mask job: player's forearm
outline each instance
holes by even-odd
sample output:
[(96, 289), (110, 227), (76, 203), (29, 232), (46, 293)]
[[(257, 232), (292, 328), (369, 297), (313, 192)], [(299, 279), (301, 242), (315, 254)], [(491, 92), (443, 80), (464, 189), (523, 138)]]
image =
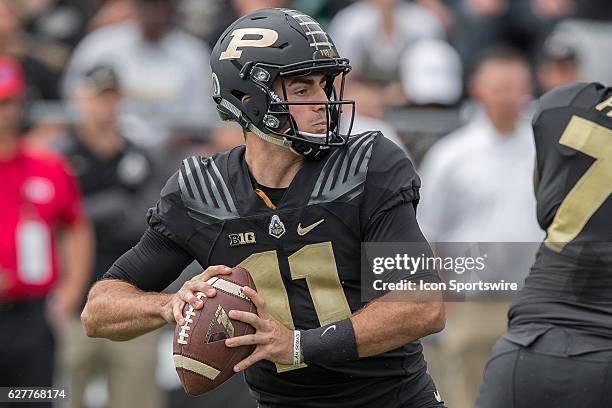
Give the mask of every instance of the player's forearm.
[(167, 321), (162, 315), (162, 309), (171, 299), (171, 295), (158, 293), (144, 292), (128, 283), (116, 280), (104, 280), (97, 283), (90, 292), (86, 306), (81, 316), (81, 320), (87, 335), (91, 337), (102, 337), (117, 341), (129, 340), (154, 330), (165, 325)]
[(442, 302), (434, 301), (426, 301), (418, 302), (377, 300), (356, 313), (351, 317), (357, 342), (359, 357), (367, 357), (386, 352), (423, 337), (440, 331), (444, 328), (445, 322), (444, 306)]

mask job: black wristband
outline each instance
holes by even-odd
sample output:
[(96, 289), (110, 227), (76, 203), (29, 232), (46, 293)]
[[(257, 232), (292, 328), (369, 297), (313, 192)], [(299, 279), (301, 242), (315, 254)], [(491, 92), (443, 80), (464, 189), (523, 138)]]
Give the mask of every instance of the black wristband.
[(359, 358), (354, 330), (351, 320), (349, 318), (315, 329), (306, 330), (301, 332), (301, 346), (304, 357), (305, 364), (317, 363), (324, 364), (338, 362), (355, 360)]

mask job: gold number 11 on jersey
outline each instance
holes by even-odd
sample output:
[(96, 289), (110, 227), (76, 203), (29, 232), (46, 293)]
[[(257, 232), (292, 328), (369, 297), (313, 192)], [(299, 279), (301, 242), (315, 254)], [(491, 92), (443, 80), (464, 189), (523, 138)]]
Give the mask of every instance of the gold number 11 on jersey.
[(592, 216), (612, 193), (612, 130), (580, 117), (573, 116), (561, 137), (559, 143), (584, 153), (596, 159), (590, 167), (571, 190), (561, 204), (549, 229), (545, 243), (553, 250), (560, 251), (579, 234)]
[[(339, 279), (331, 242), (325, 242), (307, 245), (288, 257), (292, 280), (305, 278), (308, 286), (319, 321), (321, 326), (350, 317), (351, 312)], [(282, 279), (276, 250), (252, 254), (238, 265), (249, 271), (257, 288), (258, 293), (265, 299), (269, 313), (285, 326), (291, 330), (295, 329), (293, 318), (291, 314), (287, 292)], [(278, 372), (306, 367), (306, 363), (295, 366), (276, 364)]]

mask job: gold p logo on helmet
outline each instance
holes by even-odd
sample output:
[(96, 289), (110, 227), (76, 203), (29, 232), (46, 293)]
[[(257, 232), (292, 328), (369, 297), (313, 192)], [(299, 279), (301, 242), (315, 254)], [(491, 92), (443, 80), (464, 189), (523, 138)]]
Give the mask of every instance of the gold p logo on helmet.
[[(262, 28), (241, 28), (233, 31), (230, 35), (232, 38), (226, 50), (220, 54), (219, 60), (232, 59), (236, 59), (240, 58), (242, 51), (237, 48), (253, 47), (264, 48), (273, 45), (278, 38), (278, 34), (275, 30)], [(257, 39), (245, 39), (243, 38), (248, 35), (257, 35), (262, 38)]]

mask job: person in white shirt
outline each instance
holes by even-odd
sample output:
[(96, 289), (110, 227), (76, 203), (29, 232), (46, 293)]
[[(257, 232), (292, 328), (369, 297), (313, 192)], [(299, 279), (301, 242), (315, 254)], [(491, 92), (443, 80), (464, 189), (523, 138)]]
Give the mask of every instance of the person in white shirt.
[(72, 95), (86, 72), (96, 65), (110, 65), (115, 69), (124, 87), (126, 98), (122, 111), (136, 115), (159, 133), (150, 134), (148, 140), (136, 141), (149, 147), (155, 147), (164, 142), (171, 125), (177, 122), (216, 120), (217, 116), (211, 102), (211, 89), (210, 50), (204, 42), (172, 26), (173, 10), (172, 0), (136, 0), (138, 20), (101, 28), (86, 36), (76, 48), (65, 75), (62, 86), (63, 95), (68, 98)]
[[(383, 134), (407, 152), (405, 145), (395, 130), (384, 122), (384, 109), (391, 105), (398, 105), (404, 102), (404, 98), (398, 96), (398, 89), (401, 96), (400, 67), (403, 54), (414, 44), (422, 40), (434, 38), (441, 39), (445, 37), (444, 27), (437, 17), (425, 8), (417, 4), (398, 0), (362, 0), (354, 3), (338, 12), (330, 23), (330, 35), (340, 52), (350, 60), (352, 68), (352, 75), (347, 84), (347, 97), (355, 101), (356, 112), (352, 134), (376, 128), (384, 130)], [(343, 132), (348, 131), (348, 123), (343, 123)]]
[(435, 39), (424, 39), (409, 47), (401, 58), (399, 70), (401, 85), (404, 98), (404, 104), (413, 107), (450, 107), (456, 105), (462, 96), (463, 88), (463, 69), (458, 52), (445, 40)]
[(444, 27), (436, 16), (420, 5), (409, 2), (394, 0), (383, 0), (365, 1), (358, 1), (337, 13), (330, 25), (330, 33), (339, 51), (350, 60), (353, 68), (353, 75), (366, 82), (394, 81), (398, 79), (398, 71), (402, 54), (409, 46), (422, 39), (431, 38), (438, 38), (443, 39), (445, 35)]
[[(469, 93), (478, 104), (477, 113), (465, 126), (445, 137), (433, 146), (424, 159), (420, 173), (422, 178), (421, 203), (418, 218), (425, 235), (430, 242), (536, 242), (544, 237), (536, 220), (536, 202), (531, 184), (535, 151), (529, 117), (525, 112), (531, 93), (531, 75), (528, 67), (521, 55), (511, 49), (497, 47), (483, 52), (469, 84)], [(450, 308), (447, 328), (439, 339), (439, 355), (444, 361), (444, 369), (439, 371), (447, 373), (439, 388), (448, 406), (459, 408), (472, 407), (482, 376), (483, 368), (492, 345), (504, 331), (509, 303), (472, 301), (468, 302), (454, 302)], [(503, 262), (501, 273), (515, 282), (521, 282), (528, 271), (532, 259), (514, 259)], [(512, 257), (512, 244), (508, 244), (507, 251), (496, 256)], [(435, 374), (437, 360), (433, 357), (429, 362)]]
[(444, 40), (445, 34), (444, 27), (435, 15), (420, 5), (398, 0), (361, 0), (339, 11), (330, 23), (330, 35), (340, 52), (350, 60), (352, 68), (352, 78), (347, 81), (346, 96), (355, 101), (358, 116), (382, 120), (384, 109), (389, 106), (401, 105), (404, 101), (401, 96), (400, 67), (402, 56), (410, 46), (424, 39), (436, 38)]

